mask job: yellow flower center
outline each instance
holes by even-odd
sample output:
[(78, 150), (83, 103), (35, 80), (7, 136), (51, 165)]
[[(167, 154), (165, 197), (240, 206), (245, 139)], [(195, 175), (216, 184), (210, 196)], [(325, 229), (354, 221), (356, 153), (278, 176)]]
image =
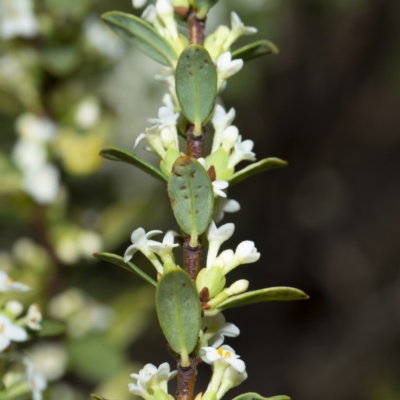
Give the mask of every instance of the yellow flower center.
[(9, 285), (13, 283), (13, 279), (10, 277), (8, 277), (7, 281), (6, 279), (6, 284)]
[(217, 351), (219, 355), (223, 357), (224, 358), (230, 358), (232, 354), (231, 353), (231, 352), (225, 350), (225, 351), (221, 348), (223, 347), (219, 347)]

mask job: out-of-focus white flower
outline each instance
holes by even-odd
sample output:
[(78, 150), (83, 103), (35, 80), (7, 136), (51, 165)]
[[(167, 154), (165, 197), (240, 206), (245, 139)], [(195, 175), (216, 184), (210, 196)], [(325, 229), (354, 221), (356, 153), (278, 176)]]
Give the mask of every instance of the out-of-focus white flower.
[(251, 35), (257, 33), (257, 28), (253, 27), (244, 26), (244, 25), (240, 18), (236, 12), (232, 11), (231, 14), (231, 29), (233, 32), (237, 32), (238, 35)]
[[(132, 245), (128, 247), (124, 255), (124, 261), (128, 262), (137, 251), (139, 251), (149, 259), (152, 263), (159, 273), (163, 274), (163, 267), (149, 246), (149, 239), (153, 236), (162, 233), (162, 231), (156, 230), (151, 231), (146, 234), (144, 228), (139, 228), (132, 232), (131, 239)], [(153, 246), (154, 245), (155, 241), (152, 241)]]
[(202, 347), (199, 353), (203, 361), (209, 364), (214, 366), (214, 370), (218, 365), (226, 366), (226, 367), (230, 366), (240, 373), (243, 373), (245, 370), (245, 364), (235, 352), (231, 347), (227, 345), (223, 345), (217, 349), (213, 347)]
[(251, 140), (246, 140), (242, 142), (242, 138), (240, 134), (237, 142), (235, 145), (234, 150), (231, 155), (229, 159), (228, 168), (234, 167), (240, 162), (245, 160), (254, 161), (256, 160), (255, 154), (252, 150), (254, 146), (254, 142)]
[(143, 12), (141, 16), (142, 19), (150, 23), (150, 24), (154, 24), (157, 19), (157, 14), (155, 6), (153, 4), (149, 4)]
[(101, 55), (108, 58), (113, 60), (119, 58), (123, 55), (125, 47), (122, 41), (120, 41), (117, 37), (104, 23), (100, 22), (97, 16), (91, 15), (85, 20), (83, 33), (85, 42), (92, 48)]
[(32, 304), (28, 309), (28, 312), (26, 318), (26, 323), (29, 328), (36, 331), (40, 330), (41, 328), (40, 322), (42, 321), (42, 315), (40, 307), (36, 304)]
[(40, 204), (48, 204), (54, 201), (59, 191), (59, 171), (52, 164), (44, 164), (44, 165), (36, 169), (30, 171), (26, 171), (23, 182), (24, 188), (29, 195), (32, 196), (35, 201)]
[(80, 103), (75, 113), (75, 122), (80, 129), (90, 129), (96, 124), (99, 119), (100, 115), (100, 108), (97, 99), (93, 98), (87, 98)]
[(2, 0), (0, 3), (0, 39), (7, 40), (17, 37), (28, 37), (26, 38), (34, 37), (38, 32), (38, 22), (33, 11), (33, 2), (30, 0)]
[(79, 248), (82, 256), (88, 258), (92, 258), (93, 254), (102, 250), (103, 245), (103, 241), (100, 235), (96, 232), (88, 230), (84, 230), (80, 235), (78, 241)]
[(233, 235), (235, 227), (234, 223), (230, 223), (220, 226), (222, 227), (217, 228), (214, 222), (215, 221), (211, 221), (210, 225), (207, 231), (207, 238), (209, 242), (209, 247), (207, 257), (207, 269), (211, 268), (214, 262), (218, 252), (221, 245)]
[(173, 99), (170, 93), (165, 93), (162, 99), (162, 103), (168, 108), (172, 111), (174, 111), (175, 107), (173, 100)]
[(248, 376), (247, 371), (239, 372), (230, 365), (225, 371), (219, 388), (217, 394), (217, 400), (221, 399), (229, 390), (241, 384), (245, 380), (246, 380)]
[(238, 72), (243, 66), (243, 60), (239, 59), (231, 60), (231, 52), (225, 52), (219, 56), (217, 62), (218, 84), (218, 89), (220, 89), (224, 81), (230, 77)]
[(160, 74), (155, 75), (154, 78), (155, 79), (160, 82), (166, 83), (167, 84), (171, 87), (174, 88), (175, 86), (175, 77), (174, 70), (170, 67), (163, 67)]
[(15, 127), (21, 139), (28, 140), (32, 142), (43, 144), (48, 142), (54, 138), (57, 128), (55, 124), (49, 119), (45, 117), (39, 117), (33, 114), (29, 113), (24, 113), (17, 118), (15, 125)]
[(42, 375), (36, 372), (32, 361), (25, 357), (24, 362), (26, 366), (26, 369), (28, 384), (32, 393), (32, 400), (42, 400), (43, 396), (42, 397), (42, 393), (47, 387), (47, 382), (46, 378)]
[(141, 8), (146, 4), (147, 0), (132, 0), (132, 4), (134, 8)]
[(22, 304), (20, 302), (13, 300), (9, 301), (5, 304), (4, 310), (11, 315), (11, 316), (15, 318), (21, 315), (24, 308)]
[(27, 332), (22, 328), (18, 326), (13, 324), (9, 318), (2, 314), (0, 314), (0, 353), (4, 350), (10, 345), (11, 341), (20, 342), (26, 341), (28, 337)]
[(213, 220), (217, 223), (221, 221), (223, 219), (225, 212), (232, 213), (238, 212), (240, 209), (240, 205), (236, 200), (218, 197), (215, 201), (213, 216)]
[(157, 389), (161, 389), (168, 395), (168, 381), (172, 379), (176, 376), (177, 371), (170, 372), (170, 367), (168, 363), (162, 363), (158, 368), (152, 364), (146, 364), (143, 369), (140, 370), (138, 374), (130, 374), (131, 377), (136, 380), (136, 383), (132, 383), (128, 384), (129, 391), (134, 394), (142, 397), (147, 400), (152, 399), (154, 394)]
[(231, 260), (227, 263), (223, 269), (224, 275), (239, 265), (253, 263), (259, 260), (261, 254), (257, 250), (253, 241), (242, 241), (237, 247), (234, 255)]
[(15, 292), (22, 291), (22, 292), (32, 290), (28, 286), (18, 282), (13, 281), (13, 279), (5, 272), (0, 270), (0, 292)]
[(214, 194), (215, 197), (220, 196), (225, 198), (226, 197), (227, 197), (226, 193), (222, 191), (225, 189), (229, 186), (229, 183), (226, 181), (220, 180), (216, 180), (212, 182), (212, 183)]
[(38, 344), (28, 350), (28, 354), (34, 365), (37, 372), (45, 377), (49, 381), (53, 381), (57, 380), (63, 376), (67, 368), (68, 356), (64, 348), (60, 344), (47, 342)]
[(178, 37), (178, 31), (176, 22), (174, 18), (174, 9), (171, 0), (157, 0), (155, 7), (158, 18), (160, 19), (165, 27), (165, 36), (169, 39), (176, 40)]
[(230, 337), (236, 337), (241, 333), (238, 327), (232, 323), (227, 323), (222, 313), (216, 315), (211, 317), (203, 317), (202, 320), (201, 328), (204, 332), (203, 338), (208, 341), (208, 345), (212, 347), (217, 348), (223, 344), (225, 336)]
[(32, 141), (26, 140), (18, 140), (14, 146), (12, 150), (12, 158), (17, 167), (23, 171), (28, 171), (34, 169), (40, 168), (46, 161), (46, 152), (44, 147), (40, 144)]

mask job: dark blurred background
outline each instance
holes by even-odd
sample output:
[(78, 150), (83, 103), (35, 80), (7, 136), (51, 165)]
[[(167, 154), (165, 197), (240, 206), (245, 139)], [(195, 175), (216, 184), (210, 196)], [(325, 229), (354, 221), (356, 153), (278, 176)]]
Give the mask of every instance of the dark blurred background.
[[(256, 176), (232, 188), (228, 197), (238, 200), (242, 208), (240, 213), (227, 215), (223, 221), (236, 223), (236, 232), (227, 247), (235, 247), (241, 240), (253, 240), (262, 255), (258, 263), (239, 268), (230, 274), (231, 282), (240, 278), (248, 279), (252, 289), (274, 286), (296, 286), (311, 295), (303, 302), (261, 304), (226, 312), (226, 318), (240, 327), (242, 335), (228, 341), (246, 363), (249, 377), (231, 396), (253, 390), (265, 396), (286, 394), (297, 400), (400, 400), (400, 276), (398, 267), (400, 230), (400, 2), (396, 0), (220, 0), (208, 22), (211, 28), (221, 21), (228, 23), (230, 9), (237, 11), (245, 23), (260, 28), (253, 40), (268, 38), (280, 48), (280, 54), (251, 61), (231, 79), (222, 97), (226, 108), (235, 107), (237, 115), (235, 122), (244, 138), (254, 140), (257, 158), (278, 157), (289, 161), (289, 167)], [(62, 218), (98, 231), (103, 238), (103, 250), (123, 254), (133, 229), (142, 226), (147, 230), (176, 228), (170, 214), (168, 200), (163, 187), (156, 182), (145, 183), (144, 175), (118, 163), (106, 162), (99, 170), (79, 177), (64, 171), (64, 183), (71, 193)], [(141, 55), (128, 49), (121, 58), (104, 64), (95, 81), (91, 75), (90, 91), (99, 96), (103, 109), (114, 116), (114, 130), (102, 142), (131, 150), (136, 137), (146, 126), (145, 118), (155, 116), (164, 88), (139, 73), (148, 65), (154, 76), (160, 67), (146, 63)], [(76, 260), (74, 267), (61, 262), (35, 227), (28, 229), (15, 204), (14, 194), (5, 193), (6, 203), (17, 216), (14, 221), (2, 211), (1, 235), (4, 252), (23, 234), (32, 236), (34, 242), (46, 247), (56, 261), (47, 285), (56, 295), (70, 286), (79, 287), (100, 301), (109, 304), (123, 291), (139, 293), (144, 287), (123, 270), (99, 263)], [(133, 342), (127, 340), (123, 349), (124, 362), (115, 361), (114, 375), (127, 374), (127, 359), (140, 363), (161, 363), (169, 358), (153, 311)], [(81, 59), (81, 66), (60, 75), (44, 67), (47, 83), (56, 86), (72, 80), (83, 97), (86, 83), (78, 83), (93, 73), (95, 58)], [(94, 376), (80, 374), (84, 367), (71, 361), (64, 381), (86, 394), (108, 374), (103, 371)], [(15, 136), (13, 124), (24, 107), (2, 107), (0, 113), (4, 151), (9, 153)], [(84, 13), (96, 15), (111, 9), (131, 11), (130, 1), (93, 1)], [(197, 389), (204, 389), (209, 368), (201, 365)], [(129, 299), (136, 307), (151, 298), (152, 294)], [(34, 213), (35, 207), (24, 203), (25, 213)], [(136, 263), (146, 268), (146, 260), (137, 255)], [(147, 79), (150, 85), (143, 89), (137, 81)], [(55, 107), (55, 120), (64, 114)], [(26, 48), (36, 43), (24, 42)], [(99, 360), (107, 365), (107, 357)], [(76, 97), (70, 96), (71, 105)]]

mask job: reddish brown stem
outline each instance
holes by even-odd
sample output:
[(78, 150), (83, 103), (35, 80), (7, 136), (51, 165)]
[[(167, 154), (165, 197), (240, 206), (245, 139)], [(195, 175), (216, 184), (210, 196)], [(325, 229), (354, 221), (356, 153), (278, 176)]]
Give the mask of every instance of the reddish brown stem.
[(202, 20), (198, 19), (197, 14), (194, 10), (191, 10), (187, 18), (188, 23), (189, 27), (189, 39), (191, 44), (196, 44), (203, 45), (204, 43), (204, 36), (205, 20)]
[(201, 242), (199, 237), (198, 244), (195, 248), (190, 246), (190, 236), (185, 236), (185, 240), (183, 245), (184, 253), (184, 268), (191, 278), (194, 283), (200, 268), (201, 255)]
[(177, 389), (177, 396), (179, 400), (193, 400), (194, 387), (197, 373), (197, 365), (198, 361), (196, 356), (192, 355), (189, 359), (191, 364), (187, 367), (182, 367), (180, 359), (177, 364), (177, 378), (178, 382)]
[(193, 130), (194, 132), (194, 125), (190, 124), (186, 133), (187, 153), (189, 157), (192, 157), (197, 159), (203, 157), (203, 153), (205, 134), (205, 129), (206, 128), (202, 127), (202, 133), (198, 136), (194, 135)]

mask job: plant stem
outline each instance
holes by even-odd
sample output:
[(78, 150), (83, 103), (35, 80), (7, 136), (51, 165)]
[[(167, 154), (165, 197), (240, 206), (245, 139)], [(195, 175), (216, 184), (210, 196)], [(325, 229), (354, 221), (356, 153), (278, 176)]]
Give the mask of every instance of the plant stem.
[(178, 361), (177, 368), (177, 377), (178, 381), (177, 390), (177, 396), (178, 400), (192, 400), (194, 396), (194, 389), (195, 381), (197, 373), (197, 365), (198, 361), (196, 356), (192, 354), (189, 359), (190, 363), (189, 367), (182, 367), (180, 360)]
[(189, 13), (187, 19), (189, 27), (189, 39), (191, 44), (198, 44), (202, 46), (204, 43), (204, 36), (205, 20), (206, 19), (202, 20), (197, 17), (197, 13), (193, 8)]
[(201, 255), (202, 257), (201, 250), (201, 242), (199, 237), (198, 240), (198, 244), (195, 248), (190, 246), (190, 236), (185, 236), (185, 240), (183, 245), (184, 255), (184, 268), (191, 278), (194, 283), (195, 283), (197, 275), (199, 271), (200, 267)]
[(194, 125), (190, 124), (186, 133), (187, 155), (190, 157), (196, 158), (197, 159), (203, 156), (203, 151), (205, 135), (205, 129), (206, 128), (202, 127), (202, 133), (198, 136), (194, 134)]

